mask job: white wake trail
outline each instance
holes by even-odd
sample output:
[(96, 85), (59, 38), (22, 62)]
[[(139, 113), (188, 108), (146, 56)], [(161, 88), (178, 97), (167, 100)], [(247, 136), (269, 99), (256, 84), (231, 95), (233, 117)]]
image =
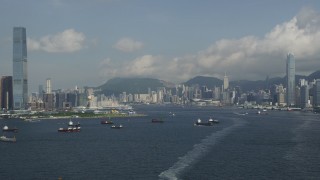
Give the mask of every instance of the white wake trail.
[(159, 179), (164, 180), (178, 180), (179, 174), (180, 176), (183, 172), (183, 171), (190, 167), (202, 157), (206, 155), (209, 151), (211, 147), (217, 143), (220, 139), (228, 134), (238, 127), (242, 126), (246, 123), (244, 121), (237, 119), (233, 119), (234, 123), (233, 125), (219, 131), (213, 133), (201, 141), (201, 143), (194, 145), (193, 149), (190, 151), (184, 156), (179, 158), (179, 160), (172, 166), (167, 170), (166, 170), (159, 174)]

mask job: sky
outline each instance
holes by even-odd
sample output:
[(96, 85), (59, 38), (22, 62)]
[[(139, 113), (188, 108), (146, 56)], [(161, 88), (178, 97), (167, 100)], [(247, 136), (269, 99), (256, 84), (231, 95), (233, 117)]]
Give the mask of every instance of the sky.
[(0, 0), (0, 76), (12, 75), (12, 41), (13, 27), (25, 27), (27, 31), (28, 65), (29, 92), (37, 92), (39, 84), (46, 85), (46, 78), (51, 78), (52, 89), (67, 89), (86, 86), (98, 87), (114, 77), (146, 77), (155, 78), (175, 83), (184, 82), (196, 76), (206, 76), (222, 78), (226, 72), (230, 81), (237, 80), (261, 80), (267, 77), (283, 77), (285, 73), (286, 54), (290, 52), (294, 54), (296, 62), (296, 74), (307, 75), (320, 69), (320, 3), (316, 0), (260, 0), (220, 0), (92, 0)]

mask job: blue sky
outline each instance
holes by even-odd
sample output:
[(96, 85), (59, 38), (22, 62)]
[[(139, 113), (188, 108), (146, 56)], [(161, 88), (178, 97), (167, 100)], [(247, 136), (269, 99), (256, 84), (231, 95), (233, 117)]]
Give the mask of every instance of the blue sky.
[(45, 84), (46, 78), (52, 78), (52, 89), (67, 89), (76, 86), (99, 86), (114, 77), (152, 77), (176, 83), (183, 82), (195, 76), (201, 75), (221, 78), (226, 71), (231, 80), (247, 79), (252, 80), (263, 79), (267, 76), (284, 76), (286, 55), (289, 51), (295, 53), (296, 63), (296, 73), (306, 75), (320, 69), (320, 5), (319, 1), (271, 0), (266, 1), (246, 0), (240, 1), (234, 0), (225, 1), (203, 0), (199, 1), (173, 0), (60, 0), (31, 0), (25, 1), (19, 0), (0, 0), (0, 21), (1, 25), (0, 38), (0, 75), (12, 75), (12, 29), (16, 26), (26, 27), (28, 39), (28, 61), (29, 91), (37, 91), (38, 84)]

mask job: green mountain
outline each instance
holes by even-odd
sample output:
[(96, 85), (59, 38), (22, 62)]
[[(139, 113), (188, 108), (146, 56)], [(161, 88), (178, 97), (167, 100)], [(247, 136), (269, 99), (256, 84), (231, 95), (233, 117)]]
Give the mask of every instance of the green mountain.
[(223, 83), (223, 81), (217, 78), (213, 77), (212, 77), (199, 76), (195, 77), (191, 79), (186, 82), (182, 83), (188, 86), (196, 85), (197, 83), (200, 87), (202, 86), (206, 86), (211, 89), (212, 88), (216, 86), (217, 87), (221, 87)]
[[(148, 78), (114, 78), (109, 80), (104, 84), (96, 88), (101, 90), (101, 93), (104, 93), (106, 95), (118, 95), (124, 92), (133, 94), (138, 93), (147, 93), (149, 87), (151, 90), (155, 90), (160, 87), (173, 88), (175, 87), (175, 84), (168, 82), (156, 79)], [(274, 78), (266, 78), (266, 80), (251, 81), (245, 80), (235, 81), (231, 81), (230, 84), (231, 87), (240, 86), (243, 92), (251, 91), (252, 90), (269, 89), (272, 85), (277, 84), (283, 84), (285, 87), (286, 77), (276, 77)], [(222, 87), (223, 81), (217, 78), (213, 77), (197, 76), (181, 84), (189, 86), (196, 85), (203, 86), (207, 86), (210, 90), (214, 87)], [(303, 78), (309, 81), (313, 81), (315, 79), (320, 79), (320, 71), (317, 71), (307, 76), (296, 75), (296, 84), (299, 84), (299, 79)]]

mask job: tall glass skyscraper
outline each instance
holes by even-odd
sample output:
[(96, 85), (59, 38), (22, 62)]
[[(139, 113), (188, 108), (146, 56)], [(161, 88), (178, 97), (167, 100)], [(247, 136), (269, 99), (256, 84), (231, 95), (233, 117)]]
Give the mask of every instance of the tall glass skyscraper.
[(287, 106), (291, 106), (295, 104), (295, 62), (294, 55), (290, 53), (287, 54), (286, 69), (286, 79), (287, 87), (286, 91), (287, 99), (286, 97), (287, 102)]
[(26, 32), (26, 28), (22, 27), (14, 27), (13, 30), (13, 103), (14, 109), (25, 109), (28, 98), (28, 87), (27, 68), (27, 51)]

